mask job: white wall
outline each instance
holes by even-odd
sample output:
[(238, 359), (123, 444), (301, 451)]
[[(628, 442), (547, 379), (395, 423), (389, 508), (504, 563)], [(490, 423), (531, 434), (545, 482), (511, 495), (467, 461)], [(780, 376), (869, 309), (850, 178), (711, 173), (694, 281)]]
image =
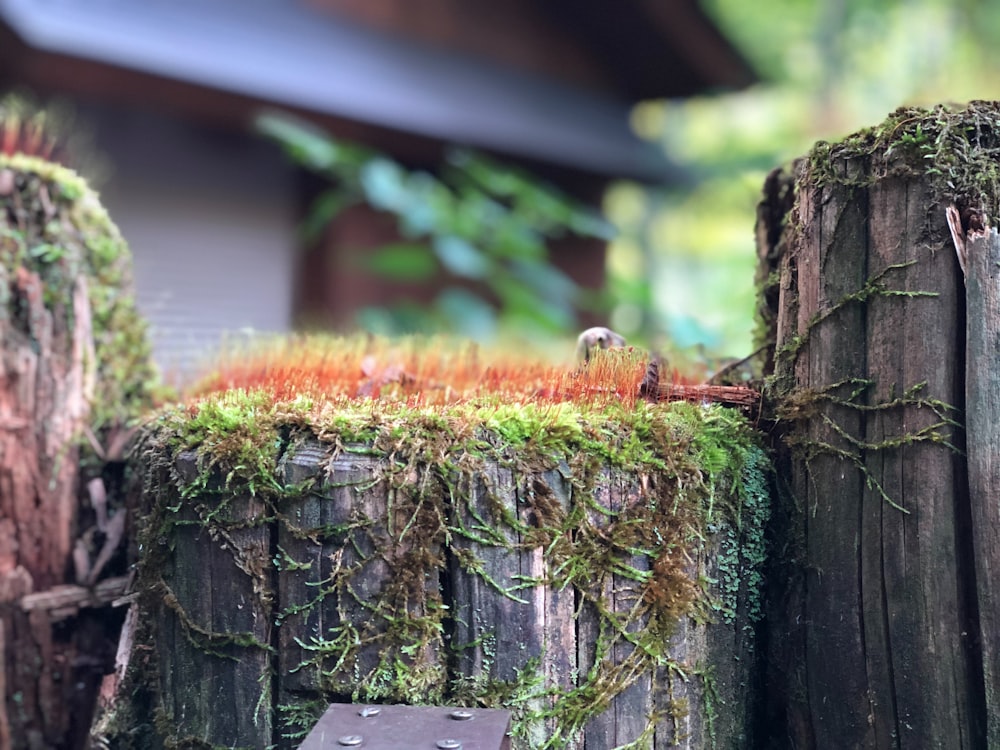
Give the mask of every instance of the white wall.
[(105, 206), (129, 243), (134, 256), (138, 306), (151, 323), (155, 359), (168, 378), (195, 376), (224, 338), (251, 329), (258, 332), (289, 331), (291, 322), (296, 229), (294, 171), (274, 147), (249, 135), (216, 132), (148, 114), (104, 110), (88, 117), (95, 125), (97, 146), (110, 161), (111, 172), (99, 189)]

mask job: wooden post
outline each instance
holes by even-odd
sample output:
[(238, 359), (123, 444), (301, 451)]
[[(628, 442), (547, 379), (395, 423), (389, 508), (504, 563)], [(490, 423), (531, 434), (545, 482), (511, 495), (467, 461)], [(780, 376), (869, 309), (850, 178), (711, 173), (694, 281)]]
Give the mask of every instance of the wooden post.
[[(166, 563), (157, 571), (148, 571), (158, 596), (151, 597), (146, 615), (156, 623), (159, 687), (164, 714), (172, 722), (178, 738), (197, 739), (226, 736), (241, 737), (240, 746), (264, 749), (271, 745), (271, 661), (275, 573), (271, 558), (270, 530), (257, 521), (266, 513), (266, 506), (254, 496), (240, 494), (230, 497), (219, 491), (225, 479), (216, 476), (214, 485), (205, 488), (206, 505), (176, 503), (177, 497), (163, 498), (177, 509), (160, 517), (175, 546), (175, 554), (152, 558)], [(175, 461), (175, 470), (182, 481), (193, 482), (200, 471), (195, 453), (184, 453)], [(161, 483), (158, 491), (169, 492), (170, 483)]]
[[(330, 702), (431, 704), (508, 708), (514, 712), (514, 748), (600, 750), (632, 743), (652, 748), (749, 747), (754, 663), (752, 605), (760, 544), (764, 517), (750, 508), (767, 506), (762, 453), (747, 442), (746, 423), (719, 410), (683, 405), (637, 406), (663, 454), (638, 451), (641, 469), (607, 465), (551, 438), (511, 444), (485, 426), (455, 429), (459, 417), (416, 415), (396, 414), (364, 444), (337, 433), (346, 418), (324, 405), (325, 428), (267, 422), (256, 435), (267, 459), (249, 460), (244, 439), (258, 427), (226, 410), (225, 423), (244, 437), (207, 441), (198, 454), (176, 451), (178, 433), (205, 403), (160, 420), (143, 439), (147, 484), (139, 575), (140, 621), (117, 724), (104, 737), (110, 742), (126, 734), (147, 744), (199, 741), (219, 746), (295, 747)], [(728, 430), (734, 453), (729, 469), (700, 467), (701, 449), (721, 460), (712, 442)], [(240, 463), (231, 467), (214, 446), (242, 446)], [(694, 444), (701, 419), (716, 437)], [(363, 406), (374, 420), (379, 407)]]
[[(982, 747), (988, 696), (998, 694), (988, 658), (985, 683), (981, 650), (990, 650), (996, 631), (996, 599), (989, 596), (996, 544), (991, 537), (996, 502), (979, 500), (995, 489), (996, 397), (996, 314), (976, 284), (989, 286), (988, 247), (977, 248), (980, 278), (968, 286), (969, 358), (966, 366), (964, 284), (946, 219), (946, 207), (956, 201), (981, 213), (988, 188), (971, 176), (995, 139), (996, 106), (977, 102), (965, 110), (899, 110), (883, 125), (834, 145), (822, 144), (794, 166), (794, 207), (780, 191), (769, 190), (758, 216), (759, 256), (776, 270), (769, 313), (774, 341), (771, 393), (779, 428), (786, 491), (773, 529), (785, 552), (771, 567), (767, 715), (776, 734), (803, 748)], [(774, 174), (769, 186), (788, 182)]]

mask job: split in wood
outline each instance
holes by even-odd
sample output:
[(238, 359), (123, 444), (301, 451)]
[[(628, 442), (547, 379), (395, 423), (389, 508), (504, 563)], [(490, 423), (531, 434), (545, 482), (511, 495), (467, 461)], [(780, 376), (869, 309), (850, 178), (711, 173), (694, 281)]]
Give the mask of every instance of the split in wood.
[(977, 211), (967, 208), (961, 214), (954, 203), (945, 208), (946, 219), (963, 276), (963, 280), (967, 280), (968, 254), (967, 242), (984, 237), (988, 234), (988, 218), (984, 211)]

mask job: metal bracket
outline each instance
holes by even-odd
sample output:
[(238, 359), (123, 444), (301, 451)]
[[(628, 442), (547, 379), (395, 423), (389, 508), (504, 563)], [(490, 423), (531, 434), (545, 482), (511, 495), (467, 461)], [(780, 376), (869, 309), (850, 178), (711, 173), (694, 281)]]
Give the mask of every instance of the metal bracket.
[(506, 710), (470, 708), (394, 705), (331, 704), (301, 745), (298, 750), (342, 750), (347, 747), (364, 750), (510, 750), (511, 712)]

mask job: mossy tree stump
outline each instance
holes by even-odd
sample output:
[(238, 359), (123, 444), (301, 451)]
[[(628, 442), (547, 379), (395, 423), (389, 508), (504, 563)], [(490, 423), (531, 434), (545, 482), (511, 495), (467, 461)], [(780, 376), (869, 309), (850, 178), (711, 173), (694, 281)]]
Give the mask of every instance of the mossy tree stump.
[(764, 458), (743, 418), (723, 408), (688, 405), (469, 404), (424, 408), (369, 401), (320, 406), (271, 406), (259, 395), (229, 391), (164, 415), (148, 430), (142, 446), (147, 485), (138, 588), (140, 624), (113, 739), (154, 747), (172, 743), (234, 747), (295, 746), (331, 701), (507, 707), (515, 713), (515, 748), (706, 747), (748, 747), (753, 696), (754, 628), (767, 501)]
[[(137, 315), (131, 295), (131, 257), (121, 236), (84, 180), (69, 170), (32, 156), (0, 154), (0, 654), (0, 747), (57, 748), (81, 746), (88, 729), (98, 687), (113, 656), (121, 615), (82, 608), (103, 606), (116, 594), (96, 584), (111, 573), (123, 574), (124, 499), (111, 487), (100, 493), (101, 509), (87, 501), (84, 485), (89, 478), (99, 481), (107, 459), (121, 468), (120, 439), (138, 412), (149, 407), (150, 360), (144, 325)], [(0, 102), (0, 132), (7, 147), (18, 133), (4, 118), (4, 102)], [(98, 458), (89, 445), (112, 447)], [(123, 576), (116, 585), (119, 596), (124, 587)]]
[[(857, 748), (1000, 747), (996, 725), (998, 602), (994, 592), (997, 567), (997, 423), (998, 314), (995, 231), (983, 229), (1000, 214), (1000, 106), (977, 101), (965, 109), (900, 109), (881, 125), (834, 144), (820, 144), (790, 171), (769, 177), (759, 215), (758, 244), (764, 272), (763, 313), (775, 342), (770, 389), (786, 451), (779, 473), (788, 477), (786, 494), (774, 517), (786, 553), (772, 567), (768, 708), (776, 742), (802, 748)], [(955, 247), (970, 254), (967, 288)]]

